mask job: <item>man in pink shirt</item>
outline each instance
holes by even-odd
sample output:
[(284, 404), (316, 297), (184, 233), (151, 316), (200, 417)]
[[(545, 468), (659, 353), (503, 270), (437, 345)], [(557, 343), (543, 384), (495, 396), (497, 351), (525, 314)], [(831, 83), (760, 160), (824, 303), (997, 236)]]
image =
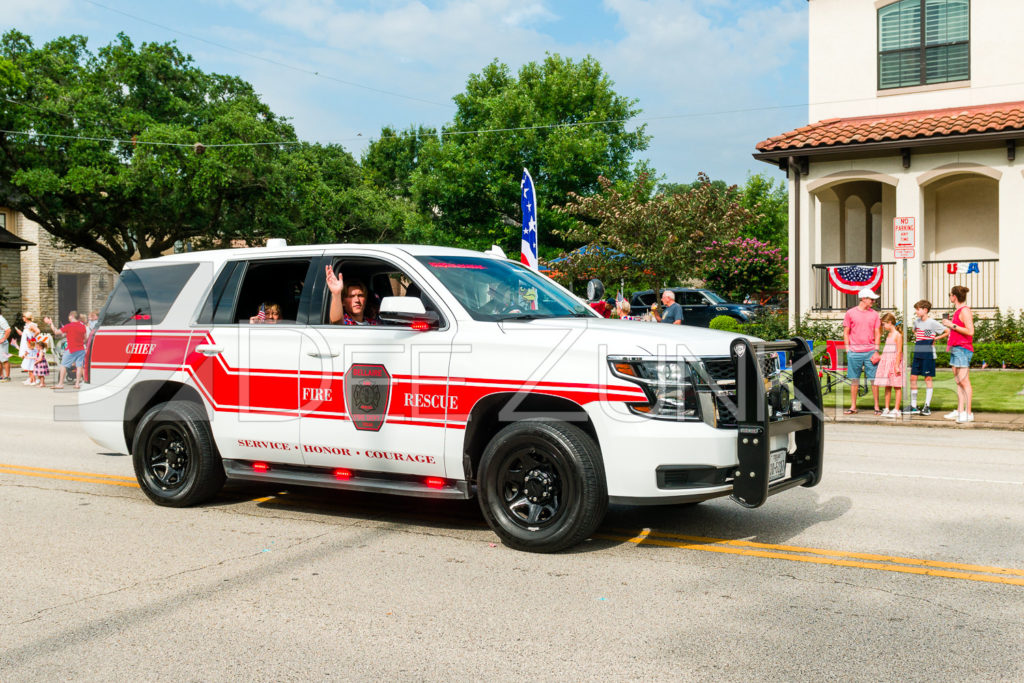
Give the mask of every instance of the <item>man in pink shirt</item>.
[[(79, 389), (84, 368), (85, 346), (87, 331), (86, 325), (79, 320), (78, 312), (73, 310), (68, 313), (68, 323), (55, 332), (57, 336), (67, 336), (67, 348), (62, 358), (58, 382), (53, 388), (58, 390), (63, 388), (65, 379), (73, 365), (76, 371), (74, 388)], [(45, 317), (44, 322), (53, 327), (52, 319)]]
[(859, 305), (847, 311), (843, 319), (845, 347), (847, 351), (847, 376), (851, 383), (851, 393), (850, 406), (844, 414), (857, 414), (857, 400), (860, 376), (863, 371), (867, 381), (871, 383), (875, 414), (880, 415), (878, 389), (873, 382), (879, 357), (877, 352), (880, 340), (880, 316), (873, 308), (874, 301), (879, 298), (870, 288), (862, 288), (858, 294), (859, 298)]

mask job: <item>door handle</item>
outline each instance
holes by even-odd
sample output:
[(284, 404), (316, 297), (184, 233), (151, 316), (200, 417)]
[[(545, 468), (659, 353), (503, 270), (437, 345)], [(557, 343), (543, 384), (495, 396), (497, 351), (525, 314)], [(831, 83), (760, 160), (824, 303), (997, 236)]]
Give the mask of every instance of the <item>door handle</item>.
[(340, 352), (332, 350), (323, 352), (319, 351), (308, 351), (307, 356), (314, 358), (322, 359), (329, 358), (334, 358), (339, 356)]
[(195, 351), (207, 356), (213, 356), (219, 354), (223, 351), (223, 347), (219, 345), (209, 344), (201, 344), (196, 347)]

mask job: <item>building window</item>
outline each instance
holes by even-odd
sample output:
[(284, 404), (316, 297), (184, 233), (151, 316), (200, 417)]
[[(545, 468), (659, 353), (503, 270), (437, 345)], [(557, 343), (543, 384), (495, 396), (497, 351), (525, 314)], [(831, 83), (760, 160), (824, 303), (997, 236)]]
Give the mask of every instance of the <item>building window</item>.
[(878, 9), (878, 89), (886, 89), (966, 80), (970, 78), (969, 39), (970, 0), (902, 0)]

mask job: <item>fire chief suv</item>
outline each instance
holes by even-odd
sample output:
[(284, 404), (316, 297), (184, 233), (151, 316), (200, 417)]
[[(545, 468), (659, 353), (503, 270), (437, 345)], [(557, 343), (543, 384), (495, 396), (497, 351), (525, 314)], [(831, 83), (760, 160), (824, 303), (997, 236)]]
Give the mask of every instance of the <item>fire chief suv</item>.
[[(138, 481), (147, 496), (161, 506), (191, 506), (215, 498), (226, 479), (449, 499), (477, 498), (486, 521), (507, 546), (544, 553), (571, 547), (596, 531), (609, 503), (636, 505), (690, 503), (728, 495), (744, 507), (758, 507), (775, 493), (821, 481), (823, 428), (817, 373), (805, 343), (798, 339), (768, 343), (726, 332), (601, 318), (570, 292), (537, 272), (497, 255), (440, 247), (358, 245), (276, 246), (188, 253), (128, 263), (110, 296), (87, 352), (88, 386), (79, 395), (79, 414), (90, 436), (105, 449), (131, 453)], [(791, 371), (779, 367), (780, 350), (793, 362)]]

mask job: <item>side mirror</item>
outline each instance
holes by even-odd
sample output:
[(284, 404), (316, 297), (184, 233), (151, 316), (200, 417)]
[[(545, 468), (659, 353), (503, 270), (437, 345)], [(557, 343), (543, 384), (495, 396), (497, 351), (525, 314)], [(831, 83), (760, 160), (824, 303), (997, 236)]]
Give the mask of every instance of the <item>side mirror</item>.
[(401, 296), (383, 297), (378, 315), (383, 322), (413, 327), (413, 329), (424, 330), (435, 328), (439, 325), (439, 315), (434, 311), (429, 312), (425, 310), (422, 300), (417, 297)]
[(592, 302), (595, 301), (604, 299), (605, 288), (602, 281), (600, 279), (594, 278), (587, 282), (587, 299)]

